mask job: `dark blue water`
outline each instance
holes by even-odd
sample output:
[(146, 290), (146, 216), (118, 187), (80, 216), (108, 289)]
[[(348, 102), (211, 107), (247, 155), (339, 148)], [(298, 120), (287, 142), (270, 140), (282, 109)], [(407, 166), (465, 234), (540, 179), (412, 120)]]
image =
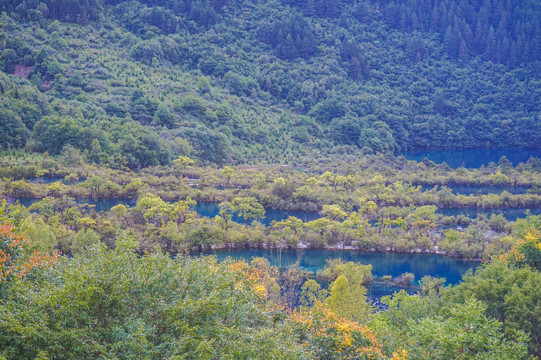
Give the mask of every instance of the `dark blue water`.
[[(294, 216), (300, 219), (304, 222), (307, 222), (321, 217), (322, 216), (315, 212), (291, 211), (266, 209), (265, 219), (259, 220), (264, 226), (269, 226), (273, 220), (280, 221), (286, 219), (290, 216)], [(113, 207), (119, 204), (122, 204), (128, 206), (135, 206), (136, 202), (136, 199), (123, 198), (103, 199), (80, 198), (75, 200), (77, 204), (86, 204), (94, 206), (95, 211), (100, 212), (108, 212)], [(219, 214), (219, 203), (211, 202), (199, 202), (191, 209), (198, 213), (201, 217), (206, 217), (213, 218)], [(10, 201), (11, 202), (17, 201), (26, 207), (29, 207), (33, 204), (41, 200), (36, 198), (17, 198)], [(239, 223), (244, 223), (244, 219), (240, 218), (235, 215), (232, 220)]]
[(8, 198), (6, 199), (8, 203), (15, 203), (17, 202), (24, 206), (28, 208), (29, 207), (34, 203), (35, 203), (41, 200), (42, 199), (30, 198), (22, 198), (12, 199)]
[[(472, 195), (501, 194), (504, 190), (511, 194), (525, 194), (529, 188), (528, 186), (512, 186), (504, 185), (500, 186), (478, 185), (444, 185), (451, 189), (453, 193), (457, 194)], [(430, 189), (433, 187), (427, 186), (422, 188)], [(441, 190), (441, 185), (437, 188)]]
[[(317, 219), (322, 216), (315, 212), (291, 211), (266, 209), (265, 219), (259, 220), (264, 226), (269, 226), (273, 220), (280, 221), (286, 219), (290, 216), (294, 216), (305, 222)], [(95, 211), (100, 212), (108, 212), (113, 207), (119, 204), (122, 204), (128, 206), (134, 206), (136, 203), (136, 199), (119, 198), (107, 199), (101, 199), (81, 198), (75, 200), (77, 204), (86, 204), (94, 206)], [(201, 217), (206, 217), (213, 218), (219, 214), (219, 203), (209, 202), (199, 202), (191, 209), (198, 213)], [(15, 200), (28, 207), (42, 199), (30, 198), (18, 198)], [(244, 219), (235, 215), (232, 220), (239, 223), (244, 223)]]
[(468, 269), (476, 267), (479, 263), (474, 261), (470, 261), (432, 254), (386, 253), (315, 249), (297, 250), (282, 250), (281, 255), (277, 250), (244, 249), (218, 250), (208, 253), (216, 256), (220, 261), (229, 257), (235, 259), (250, 261), (253, 257), (265, 257), (275, 266), (287, 267), (298, 263), (301, 269), (313, 272), (323, 269), (327, 259), (335, 259), (340, 258), (345, 261), (351, 261), (373, 265), (372, 273), (376, 278), (386, 275), (397, 277), (407, 272), (415, 274), (416, 281), (427, 275), (447, 278), (447, 284), (455, 284), (459, 282), (462, 276)]
[[(523, 218), (527, 217), (528, 211), (527, 209), (493, 209), (471, 208), (444, 208), (442, 209), (438, 209), (436, 213), (447, 216), (454, 216), (463, 215), (471, 218), (475, 218), (479, 215), (485, 215), (489, 217), (493, 214), (503, 214), (505, 218), (509, 221), (514, 221), (518, 218)], [(541, 215), (541, 209), (529, 209), (530, 215)]]
[[(295, 211), (278, 210), (270, 209), (266, 209), (265, 218), (259, 220), (263, 225), (268, 226), (274, 221), (280, 221), (286, 219), (290, 216), (294, 216), (300, 219), (304, 222), (306, 222), (320, 218), (320, 214), (315, 212)], [(219, 204), (211, 202), (200, 202), (192, 208), (201, 216), (213, 218), (219, 214)], [(239, 223), (244, 223), (244, 219), (235, 215), (232, 220)]]
[[(528, 209), (493, 209), (471, 208), (446, 208), (444, 209), (438, 209), (436, 213), (448, 216), (453, 216), (464, 215), (473, 218), (480, 214), (490, 215), (502, 213), (507, 220), (513, 221), (519, 218), (526, 218)], [(259, 220), (264, 226), (269, 226), (273, 220), (280, 221), (286, 219), (290, 216), (294, 216), (306, 222), (320, 218), (321, 214), (314, 212), (276, 210), (272, 209), (266, 209), (265, 219)], [(136, 199), (119, 198), (111, 199), (86, 199), (83, 198), (75, 200), (77, 204), (84, 204), (93, 205), (96, 212), (108, 212), (113, 207), (119, 204), (123, 204), (127, 206), (134, 206), (136, 203)], [(219, 203), (209, 202), (200, 202), (191, 209), (197, 212), (200, 216), (213, 218), (219, 214)], [(29, 208), (33, 203), (40, 201), (40, 199), (30, 198), (18, 198), (14, 199)], [(541, 209), (530, 209), (531, 215), (541, 215)], [(232, 220), (239, 223), (244, 223), (244, 219), (240, 218), (235, 215)]]
[[(35, 178), (31, 178), (27, 179), (28, 182), (35, 183), (47, 184), (52, 183), (59, 181), (63, 181), (61, 182), (65, 185), (67, 185), (71, 183), (62, 177), (44, 176), (45, 177)], [(77, 180), (72, 180), (72, 183), (79, 183), (83, 181), (84, 180), (81, 179)]]
[(434, 151), (412, 152), (407, 152), (402, 154), (409, 160), (422, 161), (425, 157), (438, 164), (446, 163), (452, 168), (457, 168), (463, 166), (469, 168), (476, 168), (482, 165), (488, 165), (489, 161), (497, 163), (502, 156), (506, 156), (511, 163), (516, 166), (520, 162), (527, 162), (530, 157), (536, 157), (541, 158), (541, 150), (486, 149), (474, 149), (472, 150), (452, 150)]
[(93, 205), (96, 212), (108, 212), (113, 207), (117, 205), (122, 204), (128, 206), (135, 206), (136, 202), (136, 199), (123, 198), (113, 199), (93, 199), (87, 198), (89, 199), (80, 198), (82, 199), (76, 199), (76, 204), (84, 204)]
[[(323, 269), (327, 259), (333, 259), (340, 258), (345, 261), (353, 261), (373, 265), (372, 273), (374, 277), (379, 278), (385, 275), (390, 275), (394, 278), (399, 276), (406, 272), (413, 273), (415, 277), (415, 283), (418, 284), (418, 280), (427, 275), (446, 278), (448, 284), (457, 284), (465, 272), (478, 266), (478, 262), (470, 261), (430, 254), (411, 254), (344, 251), (310, 249), (311, 250), (283, 250), (280, 254), (277, 250), (243, 249), (231, 249), (233, 250), (214, 251), (210, 253), (203, 253), (203, 255), (211, 254), (216, 256), (221, 261), (227, 258), (250, 261), (254, 257), (265, 257), (275, 266), (287, 267), (298, 263), (301, 269), (313, 272)], [(394, 286), (392, 282), (387, 283), (375, 282), (367, 287), (369, 296), (376, 299), (382, 296), (390, 295), (402, 288)]]
[[(84, 198), (75, 199), (75, 202), (80, 205), (84, 204), (93, 205), (96, 212), (108, 212), (113, 207), (119, 204), (123, 204), (127, 206), (134, 206), (136, 203), (136, 199), (119, 198), (111, 199), (96, 199)], [(32, 198), (18, 198), (13, 201), (9, 202), (18, 202), (25, 207), (29, 207), (33, 204), (40, 201), (42, 199)]]

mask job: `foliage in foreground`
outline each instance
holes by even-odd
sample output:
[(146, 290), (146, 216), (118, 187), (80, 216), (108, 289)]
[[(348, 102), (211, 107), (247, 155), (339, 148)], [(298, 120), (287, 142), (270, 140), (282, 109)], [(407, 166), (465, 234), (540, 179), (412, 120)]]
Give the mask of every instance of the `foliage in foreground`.
[[(11, 223), (6, 222), (0, 226), (0, 295), (1, 297), (5, 286), (10, 280), (16, 279), (20, 279), (33, 270), (41, 268), (50, 265), (54, 265), (58, 260), (58, 254), (55, 252), (50, 253), (48, 252), (44, 253), (40, 252), (35, 249), (32, 252), (28, 250), (30, 243), (27, 238), (18, 232)], [(5, 205), (0, 208), (0, 220), (1, 222)]]
[(198, 259), (182, 258), (173, 261), (166, 255), (146, 255), (139, 258), (134, 251), (134, 242), (120, 240), (115, 251), (109, 251), (100, 246), (94, 248), (84, 257), (61, 261), (54, 269), (36, 277), (29, 277), (12, 283), (9, 293), (0, 303), (0, 353), (10, 359), (33, 359), (39, 354), (56, 359), (184, 359), (191, 358), (210, 359), (214, 358), (233, 359), (263, 358), (274, 359), (297, 359), (302, 353), (301, 348), (280, 321), (280, 315), (265, 303), (262, 296), (252, 289), (253, 281), (243, 273), (228, 269), (229, 264), (217, 264), (213, 258)]
[(388, 347), (402, 346), (406, 348), (411, 359), (423, 360), (444, 359), (494, 359), (501, 360), (529, 358), (527, 347), (528, 337), (523, 331), (510, 332), (506, 334), (502, 331), (502, 323), (486, 315), (486, 305), (473, 297), (463, 304), (450, 302), (445, 303), (433, 298), (410, 296), (402, 291), (391, 298), (384, 299), (388, 307), (387, 311), (381, 312), (377, 318), (373, 320), (372, 327), (381, 335), (381, 340), (386, 342)]
[[(428, 360), (475, 359), (527, 360), (538, 354), (539, 328), (539, 272), (527, 266), (519, 267), (500, 261), (482, 267), (478, 274), (466, 276), (463, 283), (453, 288), (440, 290), (441, 297), (434, 291), (427, 291), (428, 296), (412, 295), (401, 292), (383, 300), (389, 309), (374, 314), (365, 306), (353, 306), (364, 297), (361, 284), (369, 278), (369, 269), (358, 264), (332, 264), (324, 273), (334, 278), (328, 298), (312, 279), (312, 286), (302, 286), (305, 300), (301, 308), (287, 312), (276, 305), (269, 276), (276, 270), (265, 271), (266, 266), (260, 261), (249, 265), (244, 262), (219, 262), (213, 257), (194, 258), (153, 253), (141, 256), (136, 254), (137, 243), (120, 236), (113, 251), (102, 244), (90, 245), (72, 258), (63, 257), (51, 267), (37, 267), (21, 275), (0, 281), (5, 290), (0, 296), (0, 359), (297, 359), (368, 359), (377, 360), (424, 359)], [(16, 238), (21, 234), (9, 227)], [(532, 340), (528, 350), (529, 334)]]
[(444, 293), (443, 298), (450, 303), (465, 303), (472, 297), (486, 303), (486, 315), (501, 322), (505, 333), (512, 334), (518, 330), (529, 333), (531, 338), (529, 345), (530, 352), (541, 357), (541, 273), (528, 267), (517, 268), (500, 261), (498, 261), (478, 269), (475, 274), (469, 274), (465, 276), (462, 283)]

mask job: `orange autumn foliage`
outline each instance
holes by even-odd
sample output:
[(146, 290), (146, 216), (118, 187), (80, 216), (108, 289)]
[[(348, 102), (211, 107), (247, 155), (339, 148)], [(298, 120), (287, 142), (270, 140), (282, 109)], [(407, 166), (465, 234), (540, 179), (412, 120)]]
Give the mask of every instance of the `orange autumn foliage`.
[(297, 329), (301, 338), (306, 339), (305, 347), (311, 347), (313, 352), (332, 353), (339, 358), (348, 359), (352, 358), (359, 359), (390, 360), (403, 360), (407, 359), (407, 352), (404, 350), (394, 353), (390, 358), (384, 355), (382, 351), (382, 345), (377, 338), (375, 333), (371, 331), (368, 327), (358, 322), (339, 316), (333, 312), (322, 303), (317, 303), (312, 309), (301, 311), (295, 311), (289, 316), (292, 323), (297, 325)]
[(243, 260), (241, 261), (236, 261), (230, 264), (229, 269), (233, 272), (241, 272), (244, 276), (236, 285), (237, 288), (240, 288), (247, 283), (249, 283), (253, 292), (265, 298), (268, 294), (266, 287), (262, 283), (262, 281), (264, 274), (262, 270), (256, 268), (252, 268)]
[(508, 253), (501, 255), (500, 258), (508, 263), (519, 265), (529, 265), (534, 267), (538, 266), (541, 259), (541, 232), (535, 229), (531, 229), (522, 237), (516, 238), (511, 249)]
[(12, 277), (21, 278), (28, 274), (32, 270), (38, 268), (42, 268), (46, 266), (50, 266), (57, 262), (59, 258), (57, 253), (42, 253), (35, 250), (32, 255), (26, 257), (22, 256), (23, 251), (25, 246), (29, 244), (28, 240), (22, 234), (18, 233), (11, 223), (6, 222), (0, 226), (0, 283)]

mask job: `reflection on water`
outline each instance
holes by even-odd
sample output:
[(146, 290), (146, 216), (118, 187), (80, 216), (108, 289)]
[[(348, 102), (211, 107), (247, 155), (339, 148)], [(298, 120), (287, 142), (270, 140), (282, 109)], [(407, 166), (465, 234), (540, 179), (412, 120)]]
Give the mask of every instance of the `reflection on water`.
[[(266, 209), (265, 218), (259, 221), (265, 226), (269, 226), (273, 220), (278, 221), (286, 219), (290, 216), (294, 216), (300, 219), (304, 222), (306, 222), (320, 218), (319, 213), (302, 211), (290, 211), (282, 210)], [(213, 218), (219, 214), (219, 203), (209, 202), (201, 202), (196, 204), (193, 208), (200, 216)], [(232, 220), (240, 223), (244, 223), (244, 219), (234, 216)]]
[[(437, 210), (437, 213), (446, 216), (453, 216), (464, 215), (472, 218), (482, 214), (489, 216), (494, 213), (495, 214), (502, 213), (507, 220), (513, 221), (519, 218), (523, 218), (527, 216), (528, 212), (532, 215), (537, 215), (541, 214), (541, 209), (493, 209), (471, 208), (443, 208)], [(269, 226), (273, 220), (279, 221), (287, 218), (290, 216), (294, 216), (306, 222), (320, 218), (321, 214), (314, 212), (277, 210), (267, 208), (265, 218), (259, 221), (265, 226)], [(134, 206), (136, 203), (136, 199), (123, 198), (107, 199), (89, 199), (82, 198), (74, 200), (79, 204), (83, 204), (94, 205), (96, 212), (107, 212), (113, 207), (119, 204), (123, 204), (127, 206)], [(212, 202), (199, 202), (192, 209), (197, 212), (200, 216), (213, 218), (219, 214), (219, 204)], [(28, 207), (42, 199), (28, 198), (11, 199), (11, 202), (18, 201), (24, 206)], [(244, 219), (240, 218), (235, 215), (232, 220), (239, 223), (244, 223)]]
[(289, 267), (298, 263), (300, 268), (307, 271), (316, 272), (324, 267), (327, 259), (333, 259), (340, 258), (345, 261), (353, 261), (365, 264), (372, 264), (373, 268), (372, 272), (375, 277), (381, 277), (385, 275), (396, 277), (406, 272), (414, 273), (416, 280), (420, 280), (424, 275), (429, 275), (446, 278), (449, 284), (456, 284), (468, 269), (473, 268), (480, 263), (458, 259), (445, 256), (430, 254), (363, 252), (344, 250), (307, 249), (303, 250), (284, 250), (280, 252), (275, 250), (249, 249), (244, 249), (218, 250), (208, 253), (216, 256), (220, 261), (228, 257), (250, 261), (254, 257), (265, 257), (275, 266)]
[[(250, 261), (254, 257), (265, 257), (275, 266), (287, 267), (298, 264), (301, 269), (313, 272), (320, 270), (325, 266), (326, 260), (340, 258), (345, 261), (353, 261), (373, 265), (372, 274), (378, 279), (385, 275), (390, 275), (394, 278), (408, 272), (415, 274), (416, 283), (424, 276), (428, 275), (447, 278), (447, 284), (457, 284), (465, 272), (478, 266), (478, 262), (463, 260), (439, 255), (365, 252), (314, 249), (304, 250), (284, 250), (280, 252), (273, 250), (249, 249), (243, 248), (241, 249), (219, 250), (201, 255), (214, 255), (221, 261), (227, 258)], [(376, 298), (393, 293), (401, 289), (391, 283), (383, 283), (378, 281), (368, 286), (369, 295)]]
[[(95, 211), (100, 212), (108, 212), (113, 207), (119, 204), (123, 204), (127, 206), (134, 206), (136, 203), (136, 199), (122, 198), (106, 199), (77, 198), (79, 199), (75, 199), (75, 202), (80, 205), (86, 204), (94, 206)], [(29, 207), (33, 204), (43, 199), (31, 198), (18, 198), (9, 202), (18, 202), (25, 207)]]
[(472, 208), (441, 208), (436, 211), (437, 214), (448, 216), (456, 216), (463, 215), (472, 218), (476, 217), (479, 215), (485, 215), (489, 217), (493, 214), (503, 214), (506, 219), (510, 221), (514, 221), (518, 218), (523, 218), (527, 217), (528, 213), (531, 215), (541, 215), (541, 209), (494, 209)]
[(409, 160), (422, 161), (425, 157), (438, 164), (447, 163), (450, 167), (455, 168), (463, 166), (469, 168), (476, 168), (482, 165), (487, 165), (491, 162), (497, 163), (502, 156), (506, 156), (511, 163), (516, 166), (520, 162), (526, 163), (530, 157), (534, 157), (541, 158), (541, 150), (537, 149), (526, 150), (510, 149), (475, 149), (471, 150), (457, 150), (435, 151), (407, 152), (402, 154)]
[[(478, 185), (444, 185), (451, 189), (453, 193), (457, 194), (472, 195), (500, 194), (504, 191), (506, 191), (511, 194), (525, 194), (529, 188), (528, 186), (500, 186)], [(422, 186), (428, 190), (432, 189), (434, 187), (426, 186)], [(438, 186), (438, 189), (441, 190), (441, 186)]]
[(26, 179), (28, 182), (42, 184), (48, 184), (53, 183), (58, 181), (62, 181), (63, 184), (67, 185), (71, 183), (74, 184), (79, 183), (83, 181), (83, 179), (80, 179), (68, 181), (63, 177), (44, 176), (44, 177)]

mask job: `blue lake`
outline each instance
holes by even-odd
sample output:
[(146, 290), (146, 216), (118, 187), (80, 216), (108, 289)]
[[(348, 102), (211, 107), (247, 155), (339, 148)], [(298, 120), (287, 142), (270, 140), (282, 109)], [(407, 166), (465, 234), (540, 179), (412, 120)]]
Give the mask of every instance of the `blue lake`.
[[(26, 179), (28, 182), (42, 184), (48, 184), (53, 183), (58, 181), (62, 181), (62, 183), (66, 185), (70, 184), (70, 182), (64, 179), (64, 177), (60, 177), (44, 176), (45, 177), (35, 178), (30, 178)], [(72, 180), (71, 183), (75, 184), (75, 183), (79, 183), (83, 181), (82, 179), (77, 179), (79, 180)]]
[[(273, 220), (278, 221), (286, 219), (290, 216), (294, 216), (305, 222), (317, 219), (321, 217), (318, 212), (290, 211), (282, 210), (266, 209), (265, 219), (258, 220), (265, 226), (269, 226)], [(105, 199), (80, 198), (75, 200), (77, 204), (86, 204), (94, 206), (95, 211), (100, 212), (107, 212), (113, 207), (119, 204), (123, 204), (127, 206), (134, 206), (136, 203), (136, 199), (119, 198)], [(197, 212), (200, 216), (213, 218), (219, 214), (219, 203), (211, 202), (199, 202), (191, 209)], [(42, 199), (30, 198), (18, 198), (16, 199), (11, 199), (10, 202), (17, 201), (26, 207), (28, 207)], [(240, 223), (244, 223), (244, 219), (234, 216), (233, 221)]]
[[(500, 194), (504, 191), (506, 191), (511, 194), (525, 194), (529, 188), (528, 186), (511, 186), (505, 185), (501, 186), (483, 185), (444, 185), (453, 191), (452, 192), (456, 194), (473, 195)], [(430, 190), (434, 188), (434, 186), (423, 186), (423, 190)], [(441, 190), (441, 186), (438, 186), (438, 190)]]
[(491, 162), (497, 163), (502, 156), (506, 156), (511, 163), (516, 166), (520, 162), (527, 162), (530, 157), (534, 157), (541, 158), (541, 149), (535, 149), (521, 150), (519, 149), (474, 149), (470, 150), (451, 150), (433, 151), (407, 152), (402, 154), (409, 160), (422, 161), (425, 157), (438, 164), (446, 163), (452, 168), (457, 168), (463, 166), (469, 168), (476, 168), (482, 165), (487, 165)]
[[(280, 253), (275, 250), (246, 249), (221, 250), (203, 253), (202, 255), (215, 255), (220, 261), (229, 258), (249, 261), (254, 257), (265, 257), (275, 266), (287, 267), (297, 263), (301, 269), (313, 272), (323, 269), (327, 260), (340, 258), (345, 261), (351, 261), (373, 265), (372, 273), (374, 277), (379, 278), (385, 275), (390, 275), (394, 278), (407, 272), (415, 274), (416, 283), (424, 276), (428, 275), (446, 278), (448, 284), (457, 284), (465, 272), (478, 266), (478, 262), (463, 260), (439, 255), (425, 254), (384, 253), (312, 249), (308, 250), (284, 250)], [(378, 282), (368, 286), (369, 295), (373, 298), (378, 298), (385, 295), (389, 295), (399, 290), (399, 286), (394, 286), (392, 282), (386, 283)]]
[[(464, 215), (472, 218), (482, 214), (489, 216), (494, 213), (496, 214), (503, 213), (507, 220), (515, 220), (518, 218), (523, 218), (527, 216), (527, 209), (493, 209), (471, 208), (443, 208), (437, 210), (437, 213), (446, 216), (453, 216)], [(265, 218), (259, 221), (265, 226), (269, 226), (273, 220), (280, 221), (286, 219), (290, 216), (294, 216), (306, 222), (320, 218), (321, 214), (314, 212), (277, 210), (267, 208)], [(96, 212), (107, 212), (113, 207), (119, 204), (123, 204), (127, 206), (134, 206), (136, 203), (136, 199), (117, 198), (113, 199), (76, 199), (76, 203), (81, 204), (93, 205)], [(200, 216), (213, 218), (219, 214), (219, 204), (212, 202), (200, 202), (191, 209), (197, 212)], [(19, 198), (15, 200), (27, 207), (41, 200), (33, 198)], [(530, 209), (531, 215), (541, 215), (541, 209)], [(244, 219), (234, 216), (233, 221), (240, 223), (244, 223)], [(14, 203), (14, 198), (9, 200)]]
[[(273, 220), (278, 221), (286, 219), (290, 216), (294, 216), (300, 219), (304, 222), (306, 222), (317, 219), (321, 217), (318, 212), (293, 211), (266, 209), (265, 218), (258, 221), (260, 221), (264, 226), (269, 226)], [(211, 202), (201, 202), (196, 204), (193, 209), (202, 217), (209, 217), (211, 218), (217, 216), (219, 213), (219, 204)], [(244, 219), (234, 216), (233, 220), (240, 223), (244, 223)]]
[[(308, 271), (316, 272), (324, 267), (327, 259), (341, 258), (346, 261), (354, 261), (373, 265), (372, 273), (377, 278), (387, 275), (397, 277), (406, 272), (414, 273), (417, 282), (426, 275), (445, 277), (448, 284), (456, 284), (467, 270), (475, 267), (480, 263), (431, 254), (410, 254), (366, 252), (312, 249), (308, 250), (285, 250), (280, 253), (276, 251), (253, 249), (234, 249), (233, 250), (215, 251), (202, 255), (212, 254), (223, 260), (229, 257), (236, 259), (243, 259), (250, 261), (252, 257), (266, 257), (273, 265), (285, 267), (298, 263), (301, 268)], [(369, 299), (379, 306), (378, 299), (386, 295), (390, 295), (402, 289), (392, 283), (375, 282), (367, 286)], [(318, 213), (272, 210), (267, 210), (267, 217), (262, 221), (266, 226), (273, 220), (281, 220), (291, 216), (297, 216), (306, 222), (320, 217)], [(111, 207), (120, 204), (131, 206), (135, 205), (135, 199), (76, 199), (79, 204), (87, 203), (95, 206), (95, 211), (109, 211)], [(193, 208), (202, 216), (214, 217), (218, 214), (219, 208), (217, 203), (199, 203)], [(18, 199), (24, 206), (29, 206), (40, 199)], [(407, 291), (412, 292), (416, 288), (408, 288)]]
[[(442, 208), (438, 209), (436, 213), (447, 216), (454, 216), (463, 215), (468, 217), (473, 218), (479, 215), (486, 215), (489, 217), (493, 214), (503, 214), (506, 219), (510, 221), (514, 221), (518, 218), (526, 218), (528, 210), (526, 209), (493, 209), (471, 208)], [(541, 215), (541, 209), (529, 209), (530, 215)]]
[[(86, 204), (94, 206), (95, 211), (100, 212), (108, 212), (113, 207), (119, 204), (123, 204), (127, 206), (134, 206), (136, 203), (136, 199), (119, 198), (109, 199), (99, 199), (83, 198), (74, 199), (77, 204)], [(42, 199), (32, 198), (18, 198), (16, 199), (22, 206), (29, 207), (33, 204), (40, 201)]]

